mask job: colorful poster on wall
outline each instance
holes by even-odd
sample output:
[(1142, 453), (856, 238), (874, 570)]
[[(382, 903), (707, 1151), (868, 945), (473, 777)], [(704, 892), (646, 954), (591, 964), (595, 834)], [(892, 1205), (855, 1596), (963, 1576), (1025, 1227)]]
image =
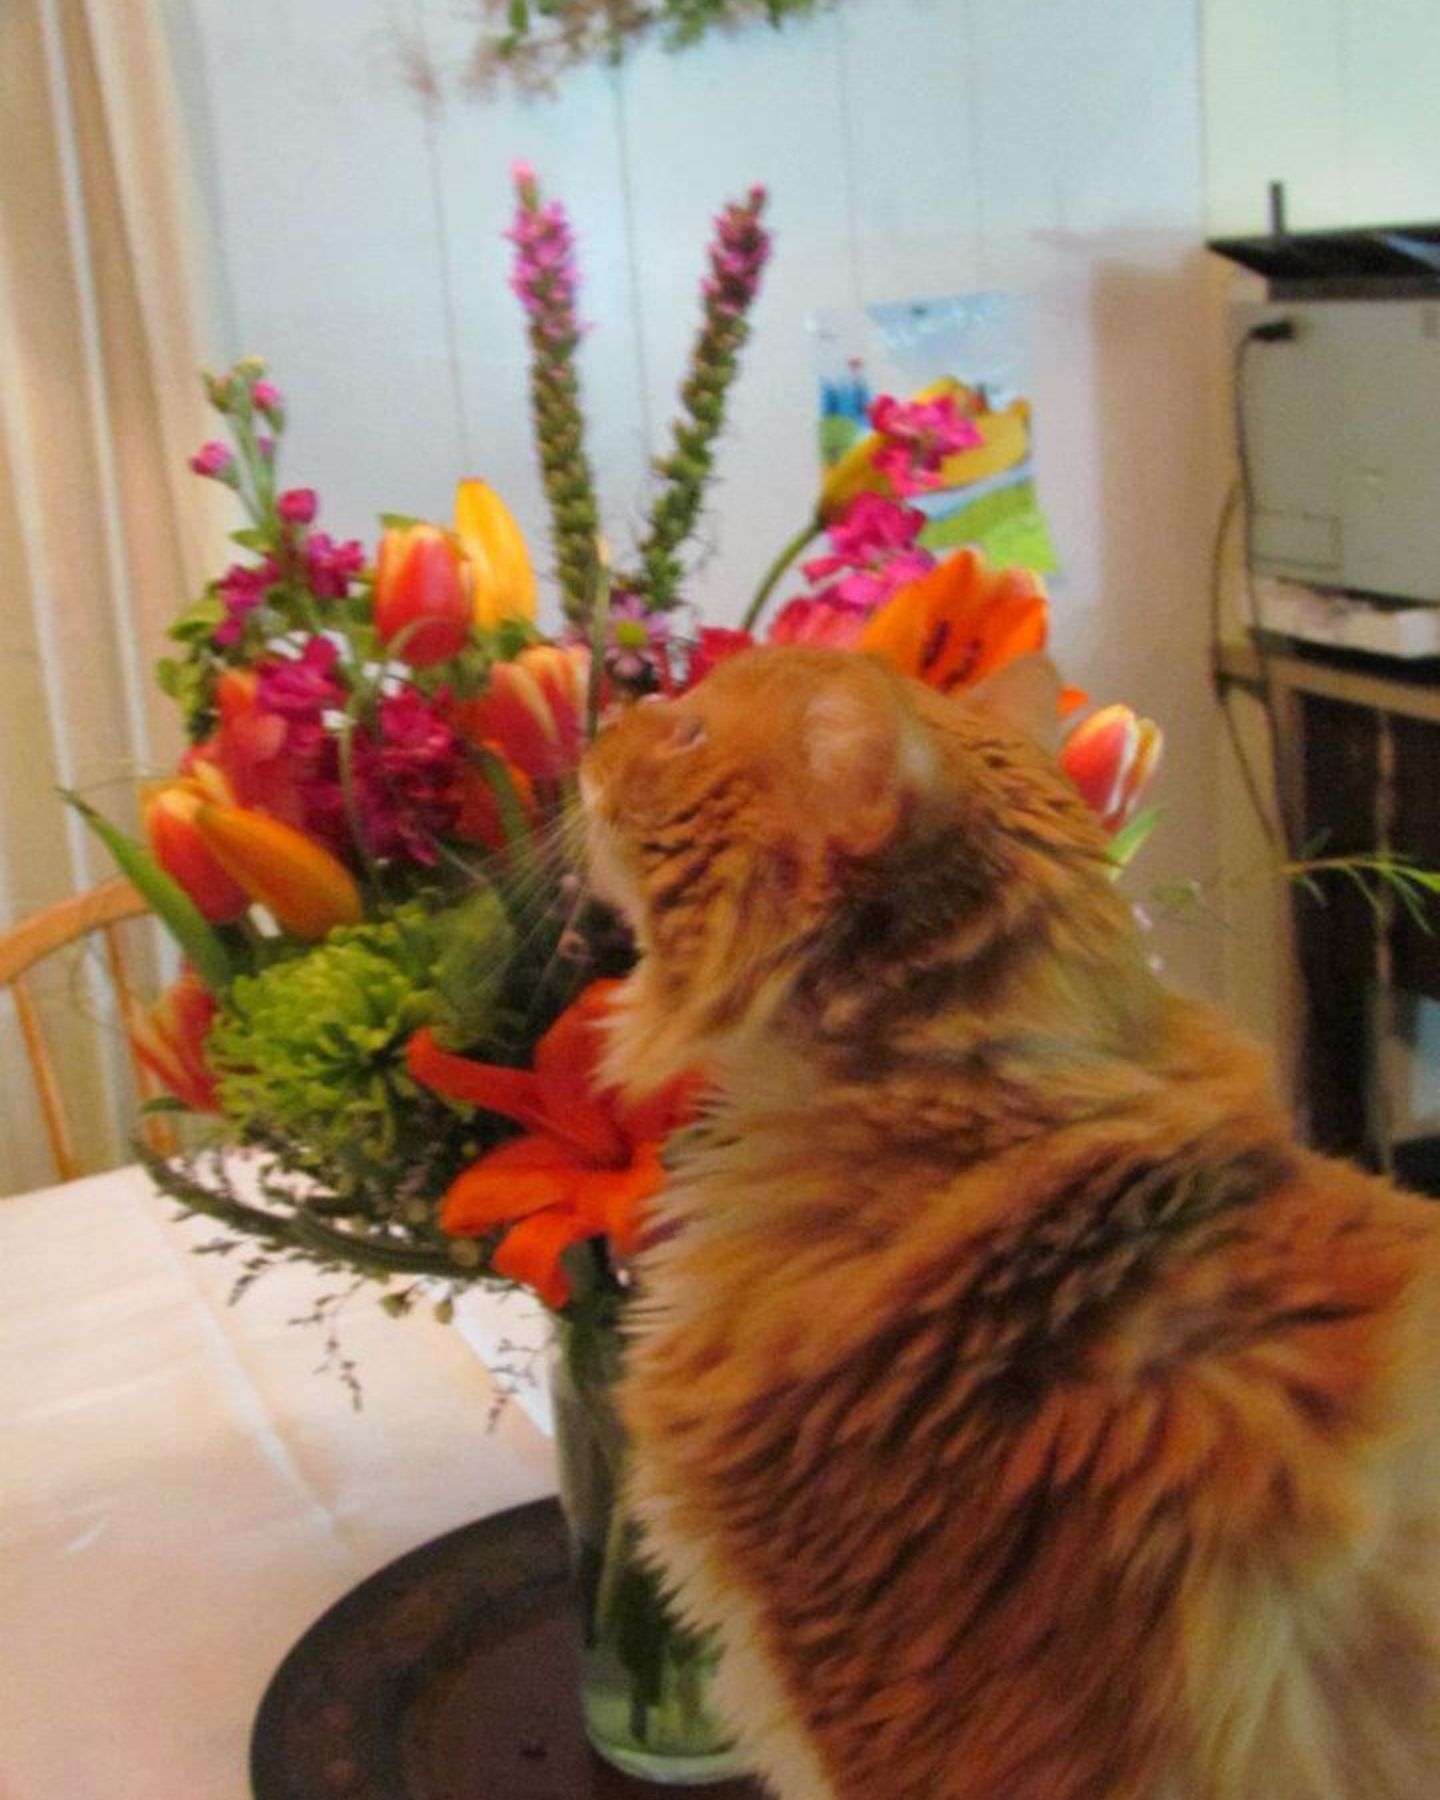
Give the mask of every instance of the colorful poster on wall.
[(1036, 491), (1033, 463), (1034, 418), (1029, 389), (1027, 317), (1023, 298), (1005, 293), (979, 293), (960, 297), (877, 304), (850, 320), (831, 317), (816, 322), (820, 351), (820, 448), (826, 468), (869, 430), (868, 407), (878, 394), (907, 398), (922, 392), (949, 392), (980, 434), (980, 443), (945, 460), (938, 488), (912, 499), (929, 517), (921, 542), (936, 552), (966, 544), (979, 545), (996, 566), (1021, 566), (1046, 574), (1058, 564)]

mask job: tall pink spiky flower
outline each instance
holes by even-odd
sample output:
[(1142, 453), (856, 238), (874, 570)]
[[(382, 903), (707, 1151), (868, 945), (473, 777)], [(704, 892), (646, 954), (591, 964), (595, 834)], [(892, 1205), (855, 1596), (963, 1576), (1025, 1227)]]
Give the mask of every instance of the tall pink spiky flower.
[(749, 334), (748, 318), (772, 244), (761, 218), (767, 197), (764, 187), (755, 185), (742, 201), (729, 203), (718, 216), (709, 250), (709, 269), (701, 284), (702, 318), (680, 394), (682, 411), (674, 423), (672, 451), (654, 464), (664, 483), (654, 500), (640, 552), (641, 568), (631, 584), (651, 611), (674, 606), (683, 569), (677, 553), (697, 521), (713, 462), (714, 443), (722, 426), (728, 389), (738, 369), (739, 353)]
[(565, 209), (557, 200), (543, 204), (535, 172), (523, 162), (513, 168), (517, 208), (507, 238), (515, 248), (510, 284), (525, 309), (531, 353), (531, 404), (544, 484), (551, 511), (553, 547), (566, 616), (576, 623), (586, 619), (595, 567), (598, 514), (591, 471), (584, 449), (584, 426), (575, 356), (581, 333), (576, 311), (577, 273), (572, 232)]

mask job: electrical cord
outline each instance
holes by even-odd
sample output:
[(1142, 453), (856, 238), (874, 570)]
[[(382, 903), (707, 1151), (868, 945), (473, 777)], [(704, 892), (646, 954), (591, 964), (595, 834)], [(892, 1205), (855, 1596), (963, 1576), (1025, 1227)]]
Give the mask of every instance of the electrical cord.
[(1232, 365), (1232, 403), (1235, 422), (1238, 480), (1222, 511), (1212, 558), (1212, 632), (1218, 653), (1221, 597), (1221, 556), (1230, 513), (1238, 506), (1243, 530), (1243, 575), (1247, 614), (1259, 670), (1257, 692), (1267, 719), (1278, 826), (1260, 796), (1259, 783), (1252, 764), (1241, 745), (1238, 730), (1227, 705), (1224, 711), (1229, 735), (1240, 764), (1247, 795), (1267, 841), (1291, 855), (1297, 854), (1297, 822), (1288, 816), (1287, 799), (1289, 792), (1282, 765), (1284, 749), (1271, 674), (1269, 640), (1254, 571), (1254, 493), (1253, 466), (1246, 415), (1245, 392), (1247, 360), (1256, 345), (1289, 341), (1297, 334), (1294, 318), (1283, 316), (1253, 324), (1237, 344)]
[(1267, 843), (1276, 851), (1282, 851), (1282, 832), (1272, 817), (1262, 793), (1251, 757), (1242, 737), (1233, 707), (1234, 685), (1225, 675), (1222, 665), (1223, 558), (1226, 541), (1242, 499), (1241, 485), (1238, 480), (1232, 483), (1220, 511), (1212, 543), (1210, 571), (1210, 654), (1216, 694), (1223, 724), (1251, 810)]

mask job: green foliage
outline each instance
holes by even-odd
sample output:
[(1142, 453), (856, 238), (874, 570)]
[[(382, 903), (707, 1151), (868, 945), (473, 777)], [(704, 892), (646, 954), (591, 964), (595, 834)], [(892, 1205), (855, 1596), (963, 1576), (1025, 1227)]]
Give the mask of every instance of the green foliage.
[(483, 81), (506, 73), (530, 89), (548, 90), (561, 70), (591, 60), (620, 61), (631, 44), (654, 32), (670, 51), (698, 45), (710, 32), (762, 21), (777, 29), (794, 17), (813, 13), (834, 0), (488, 0), (488, 10), (496, 22), (478, 44), (474, 64)]
[(483, 1042), (501, 1025), (499, 991), (513, 943), (500, 901), (486, 889), (447, 912), (431, 913), (423, 901), (411, 901), (388, 916), (333, 932), (324, 942), (234, 981), (206, 1044), (227, 1118), (245, 1142), (292, 1145), (294, 1162), (329, 1185), (340, 1199), (361, 1205), (392, 1188), (398, 1171), (432, 1164), (436, 1139), (457, 1137), (444, 1104), (415, 1084), (404, 1064), (405, 1042), (421, 1025), (436, 1025), (455, 1042)]

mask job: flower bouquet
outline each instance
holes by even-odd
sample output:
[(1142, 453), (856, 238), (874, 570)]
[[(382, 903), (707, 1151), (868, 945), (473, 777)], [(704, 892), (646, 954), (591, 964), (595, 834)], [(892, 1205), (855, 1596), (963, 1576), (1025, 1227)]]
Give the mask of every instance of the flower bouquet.
[[(459, 1286), (478, 1279), (528, 1285), (556, 1318), (559, 1458), (586, 1614), (587, 1724), (603, 1752), (631, 1771), (688, 1779), (726, 1773), (724, 1737), (705, 1703), (713, 1647), (668, 1618), (656, 1575), (640, 1558), (621, 1503), (625, 1444), (611, 1403), (633, 1255), (664, 1173), (665, 1145), (699, 1104), (699, 1076), (635, 1103), (605, 1089), (597, 1072), (605, 1014), (634, 954), (623, 925), (587, 895), (573, 801), (583, 745), (608, 714), (651, 692), (679, 692), (755, 640), (767, 602), (788, 577), (796, 586), (764, 630), (771, 641), (824, 643), (880, 655), (944, 690), (959, 690), (1046, 641), (1047, 603), (1039, 579), (960, 550), (939, 562), (924, 546), (924, 492), (975, 436), (950, 392), (876, 401), (872, 432), (830, 472), (807, 519), (771, 569), (740, 630), (703, 625), (684, 608), (684, 547), (694, 530), (769, 245), (759, 187), (718, 216), (679, 413), (630, 565), (607, 566), (585, 445), (577, 365), (576, 268), (569, 221), (523, 166), (516, 171), (513, 284), (528, 323), (535, 436), (551, 514), (551, 566), (563, 627), (541, 632), (532, 558), (505, 503), (480, 480), (461, 480), (446, 524), (386, 515), (374, 550), (326, 534), (314, 489), (279, 483), (285, 405), (257, 360), (207, 380), (209, 399), (227, 430), (193, 458), (197, 474), (230, 487), (243, 514), (235, 560), (178, 619), (158, 679), (181, 711), (189, 746), (176, 771), (142, 795), (143, 842), (83, 808), (181, 947), (184, 969), (141, 1025), (138, 1049), (194, 1120), (184, 1155), (146, 1160), (163, 1190), (249, 1248), (244, 1281), (275, 1259), (298, 1257), (377, 1281), (393, 1312), (427, 1299), (446, 1313)], [(1069, 735), (1065, 765), (1109, 826), (1122, 828), (1159, 749), (1155, 728), (1112, 706)]]

